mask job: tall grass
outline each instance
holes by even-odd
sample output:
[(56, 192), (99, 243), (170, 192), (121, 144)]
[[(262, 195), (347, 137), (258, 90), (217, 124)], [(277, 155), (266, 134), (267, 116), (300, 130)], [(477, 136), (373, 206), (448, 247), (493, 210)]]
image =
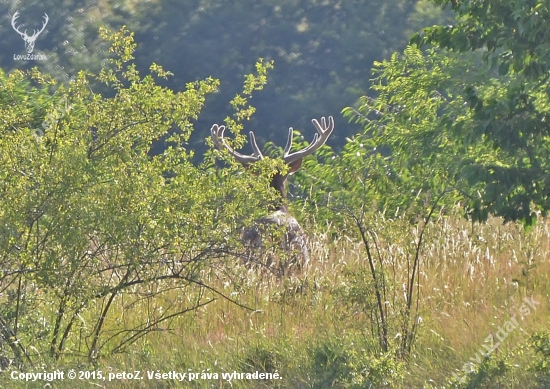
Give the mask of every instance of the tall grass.
[[(249, 269), (237, 261), (226, 263), (230, 273), (211, 270), (204, 276), (212, 286), (231, 300), (212, 294), (212, 302), (192, 312), (169, 321), (121, 353), (105, 354), (95, 367), (91, 367), (67, 355), (63, 360), (64, 367), (97, 368), (105, 372), (141, 370), (195, 372), (278, 372), (283, 378), (279, 380), (206, 380), (179, 382), (173, 380), (89, 382), (89, 387), (129, 388), (226, 387), (243, 388), (276, 387), (285, 388), (372, 387), (437, 388), (450, 387), (453, 373), (461, 374), (462, 368), (482, 346), (487, 338), (515, 314), (520, 324), (490, 356), (507, 364), (506, 372), (500, 380), (486, 379), (479, 387), (530, 388), (538, 385), (532, 373), (526, 372), (536, 355), (527, 347), (530, 336), (541, 330), (550, 330), (548, 299), (550, 288), (550, 224), (543, 220), (529, 230), (494, 218), (483, 224), (472, 224), (458, 217), (440, 217), (427, 226), (421, 256), (419, 281), (420, 315), (418, 335), (412, 352), (406, 360), (397, 360), (392, 353), (381, 355), (374, 336), (371, 306), (373, 297), (362, 244), (346, 235), (335, 233), (330, 229), (310, 236), (311, 264), (300, 272), (282, 279)], [(377, 251), (390, 286), (386, 300), (397, 321), (404, 298), (403, 283), (407, 276), (407, 264), (420, 230), (403, 220), (389, 220), (381, 218), (375, 235)], [(114, 302), (116, 315), (106, 318), (105, 330), (115, 332), (121, 327), (132, 328), (132, 316), (179, 301), (182, 305), (199, 297), (190, 290), (188, 295), (165, 295), (153, 302), (133, 296), (118, 296)], [(541, 304), (527, 316), (519, 317), (518, 310), (525, 297), (532, 297)], [(394, 325), (390, 334), (393, 340), (399, 337), (399, 325)], [(17, 387), (4, 373), (0, 381)], [(75, 386), (64, 380), (58, 387)]]

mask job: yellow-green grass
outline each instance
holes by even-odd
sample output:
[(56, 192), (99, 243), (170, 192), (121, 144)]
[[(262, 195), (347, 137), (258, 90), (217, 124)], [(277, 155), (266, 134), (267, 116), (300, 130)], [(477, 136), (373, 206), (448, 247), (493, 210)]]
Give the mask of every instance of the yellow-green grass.
[[(371, 331), (371, 314), (350, 301), (351, 290), (369, 292), (368, 282), (361, 284), (361, 278), (370, 278), (364, 245), (347, 236), (319, 233), (311, 237), (312, 264), (300, 273), (281, 280), (246, 268), (236, 261), (225, 265), (234, 267), (235, 277), (232, 282), (215, 270), (210, 274), (209, 283), (245, 308), (214, 294), (216, 301), (167, 323), (134, 344), (124, 353), (102, 356), (96, 367), (104, 372), (143, 371), (213, 373), (232, 372), (277, 371), (284, 379), (275, 381), (235, 380), (231, 383), (221, 380), (203, 380), (179, 382), (171, 380), (116, 380), (108, 383), (96, 381), (81, 384), (85, 387), (131, 388), (216, 387), (256, 388), (261, 387), (348, 387), (350, 383), (331, 370), (343, 366), (338, 359), (344, 349), (376, 356), (377, 342)], [(509, 333), (491, 355), (499, 359), (512, 352), (508, 360), (512, 368), (498, 385), (485, 387), (528, 388), (537, 386), (532, 373), (525, 371), (536, 356), (527, 346), (529, 336), (538, 331), (550, 329), (548, 299), (550, 288), (550, 225), (543, 220), (526, 232), (523, 227), (492, 218), (488, 223), (474, 225), (457, 217), (442, 217), (427, 226), (420, 255), (420, 325), (412, 353), (403, 364), (403, 380), (393, 381), (393, 386), (407, 388), (444, 387), (454, 373), (461, 376), (463, 367), (484, 345), (491, 333), (496, 343), (498, 330), (514, 316), (520, 325)], [(386, 277), (393, 282), (386, 297), (391, 304), (390, 312), (397, 311), (404, 301), (403, 283), (407, 280), (407, 266), (413, 261), (419, 230), (401, 220), (381, 220), (372, 227), (377, 246), (375, 258), (377, 267), (386, 269)], [(152, 310), (151, 302), (134, 304), (129, 312), (132, 296), (120, 296), (105, 323), (106, 331), (133, 324), (132, 315), (139, 315), (140, 310)], [(191, 292), (185, 296), (166, 295), (154, 304), (157, 310), (169, 300), (181, 300), (182, 306), (197, 297)], [(522, 318), (518, 310), (527, 296), (541, 304)], [(66, 367), (75, 367), (74, 360), (67, 356), (60, 363)], [(398, 328), (392, 327), (389, 336), (399, 337)], [(71, 387), (70, 382), (64, 381), (57, 387)], [(83, 363), (81, 367), (90, 370), (90, 366)]]

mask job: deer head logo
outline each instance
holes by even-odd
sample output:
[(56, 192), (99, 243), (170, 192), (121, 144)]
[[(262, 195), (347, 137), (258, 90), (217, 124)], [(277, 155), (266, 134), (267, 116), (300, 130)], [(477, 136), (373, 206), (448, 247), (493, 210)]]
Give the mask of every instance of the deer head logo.
[(11, 22), (13, 28), (16, 32), (20, 34), (23, 39), (25, 43), (25, 48), (28, 54), (32, 53), (34, 49), (36, 39), (44, 30), (49, 20), (49, 16), (45, 13), (43, 17), (44, 21), (41, 30), (33, 30), (33, 34), (28, 36), (26, 28), (22, 33), (16, 25), (16, 20), (19, 16), (18, 11), (13, 15)]

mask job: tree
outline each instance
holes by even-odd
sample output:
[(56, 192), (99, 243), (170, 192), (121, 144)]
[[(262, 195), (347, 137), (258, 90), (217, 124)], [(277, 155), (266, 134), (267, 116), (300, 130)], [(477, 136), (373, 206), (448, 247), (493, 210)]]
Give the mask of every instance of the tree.
[[(370, 271), (371, 286), (363, 292), (364, 309), (374, 313), (375, 333), (384, 352), (390, 347), (391, 318), (398, 318), (400, 339), (399, 351), (405, 356), (410, 350), (416, 335), (420, 291), (418, 275), (424, 230), (438, 209), (459, 202), (463, 204), (469, 218), (483, 221), (491, 214), (531, 224), (536, 218), (536, 210), (547, 212), (550, 206), (548, 198), (550, 180), (548, 156), (548, 77), (545, 23), (548, 18), (547, 6), (541, 2), (466, 2), (453, 2), (453, 9), (459, 13), (456, 26), (430, 28), (412, 38), (413, 43), (430, 43), (436, 46), (422, 51), (416, 46), (407, 47), (402, 55), (394, 54), (391, 59), (375, 63), (373, 88), (377, 94), (376, 98), (364, 96), (356, 107), (345, 108), (344, 115), (363, 125), (363, 132), (348, 140), (340, 158), (332, 156), (332, 166), (324, 167), (313, 160), (308, 162), (312, 175), (325, 185), (321, 195), (314, 199), (314, 207), (325, 206), (327, 219), (354, 230), (364, 246)], [(383, 262), (384, 224), (389, 217), (398, 220), (403, 216), (412, 224), (411, 235), (415, 237), (410, 251), (405, 258), (410, 274), (406, 280), (400, 280), (405, 287), (405, 304), (400, 314), (381, 303), (395, 292)], [(310, 184), (307, 177), (299, 184), (306, 189)], [(398, 240), (402, 238), (389, 235), (389, 239)]]
[[(272, 80), (262, 93), (255, 97), (257, 113), (251, 122), (259, 137), (282, 144), (288, 127), (309, 128), (311, 118), (338, 114), (342, 108), (355, 102), (369, 87), (369, 71), (374, 60), (379, 60), (404, 46), (411, 31), (426, 25), (418, 25), (413, 15), (432, 15), (433, 20), (441, 20), (441, 14), (419, 6), (423, 2), (402, 0), (361, 2), (350, 0), (337, 1), (288, 0), (277, 2), (240, 0), (229, 3), (212, 0), (179, 2), (164, 0), (154, 3), (142, 3), (137, 12), (147, 16), (138, 19), (140, 26), (129, 25), (136, 30), (136, 38), (140, 45), (138, 57), (147, 63), (154, 60), (175, 74), (171, 86), (177, 90), (189, 80), (211, 76), (225, 81), (206, 109), (204, 117), (212, 119), (201, 123), (205, 129), (202, 138), (216, 117), (225, 116), (229, 113), (226, 102), (236, 91), (237, 80), (252, 69), (253, 59), (260, 57), (275, 61), (275, 69), (269, 74)], [(332, 143), (343, 145), (345, 136), (356, 130), (352, 126), (340, 121)]]
[[(463, 101), (458, 94), (458, 80), (469, 76), (465, 72), (468, 62), (457, 56), (441, 54), (434, 50), (424, 53), (415, 47), (408, 47), (402, 55), (394, 54), (389, 60), (375, 63), (373, 85), (377, 98), (363, 97), (357, 107), (344, 109), (344, 115), (364, 128), (363, 132), (348, 140), (339, 156), (326, 149), (319, 153), (322, 160), (310, 159), (305, 162), (308, 174), (299, 176), (297, 183), (303, 191), (314, 186), (316, 190), (304, 196), (306, 205), (316, 217), (316, 222), (323, 221), (335, 226), (335, 234), (355, 238), (363, 244), (367, 269), (349, 277), (349, 282), (357, 286), (348, 293), (362, 311), (372, 319), (372, 330), (382, 352), (395, 351), (400, 358), (410, 356), (420, 321), (420, 279), (422, 252), (425, 244), (424, 231), (433, 223), (435, 216), (443, 214), (463, 196), (471, 194), (473, 190), (460, 176), (464, 155), (478, 156), (482, 148), (469, 149), (454, 141), (453, 135), (441, 130), (436, 124), (464, 115)], [(405, 277), (400, 278), (394, 270), (394, 266), (405, 266), (408, 270)], [(396, 236), (395, 232), (405, 230), (411, 232), (405, 236)], [(403, 251), (395, 252), (395, 246), (403, 247)]]
[[(35, 66), (59, 80), (67, 81), (76, 76), (79, 70), (97, 72), (105, 65), (103, 55), (108, 48), (96, 33), (101, 25), (116, 30), (125, 25), (136, 34), (138, 70), (146, 72), (151, 62), (158, 63), (175, 75), (158, 83), (174, 90), (184, 90), (189, 81), (212, 76), (223, 81), (217, 93), (210, 95), (209, 101), (197, 123), (197, 129), (189, 140), (193, 147), (202, 154), (209, 127), (232, 113), (227, 103), (238, 91), (243, 76), (253, 71), (256, 58), (275, 60), (275, 69), (269, 73), (272, 80), (261, 93), (254, 97), (257, 112), (250, 123), (262, 139), (283, 143), (287, 127), (310, 128), (310, 118), (332, 115), (336, 117), (342, 108), (353, 103), (363, 94), (368, 93), (370, 68), (374, 60), (380, 60), (406, 45), (410, 32), (443, 19), (442, 13), (425, 0), (414, 1), (402, 0), (361, 2), (346, 0), (336, 2), (307, 0), (263, 1), (242, 0), (230, 2), (217, 0), (157, 1), (113, 0), (99, 2), (90, 0), (68, 1), (64, 0), (26, 1), (24, 5), (14, 0), (0, 3), (0, 12), (5, 18), (0, 30), (4, 38), (0, 44), (0, 64), (8, 73), (14, 69), (29, 69)], [(38, 27), (44, 12), (50, 17), (45, 31), (40, 35), (35, 51), (48, 57), (46, 61), (15, 61), (12, 55), (24, 52), (23, 41), (10, 25), (10, 18), (17, 10), (26, 28)], [(345, 136), (357, 131), (353, 126), (340, 120), (332, 144), (343, 145)]]
[(490, 159), (484, 154), (465, 158), (462, 164), (461, 176), (482, 189), (477, 197), (470, 197), (471, 217), (482, 221), (489, 214), (501, 216), (508, 220), (521, 220), (528, 224), (534, 222), (538, 211), (545, 215), (550, 208), (550, 177), (549, 138), (550, 132), (549, 67), (548, 24), (550, 13), (548, 2), (538, 1), (503, 1), (495, 2), (485, 1), (437, 1), (441, 4), (449, 4), (457, 16), (456, 23), (448, 27), (436, 26), (426, 29), (412, 38), (413, 43), (428, 44), (457, 53), (463, 53), (469, 51), (482, 53), (484, 67), (492, 72), (489, 79), (483, 80), (470, 79), (458, 85), (468, 108), (460, 119), (455, 121), (448, 118), (438, 124), (441, 131), (454, 134), (454, 143), (461, 142), (467, 148), (474, 148), (481, 144), (490, 150)]
[[(216, 90), (218, 81), (211, 79), (189, 83), (185, 91), (176, 93), (155, 82), (170, 75), (154, 63), (148, 75), (141, 76), (133, 62), (134, 42), (130, 33), (123, 28), (120, 32), (101, 31), (102, 37), (110, 43), (111, 63), (98, 74), (81, 71), (71, 83), (59, 84), (40, 72), (1, 74), (0, 109), (0, 161), (2, 165), (0, 197), (0, 343), (11, 350), (0, 363), (33, 364), (48, 356), (56, 362), (66, 353), (96, 361), (102, 354), (120, 352), (152, 331), (167, 329), (174, 318), (211, 302), (225, 293), (210, 287), (208, 281), (213, 272), (227, 272), (238, 266), (224, 266), (226, 260), (235, 262), (241, 252), (239, 229), (250, 222), (268, 199), (265, 173), (255, 177), (231, 174), (231, 166), (220, 173), (209, 163), (196, 166), (191, 163), (193, 152), (185, 147), (193, 128), (189, 122), (196, 118), (204, 104), (206, 96)], [(265, 84), (265, 65), (257, 63), (258, 75), (248, 75), (243, 93), (247, 96)], [(169, 147), (161, 154), (150, 156), (151, 143), (170, 132)], [(252, 111), (242, 97), (237, 100), (239, 112), (231, 127), (238, 130), (240, 120)], [(106, 96), (93, 90), (92, 83), (99, 83), (110, 92)], [(112, 314), (124, 302), (124, 314)], [(235, 191), (245, 186), (248, 191)]]

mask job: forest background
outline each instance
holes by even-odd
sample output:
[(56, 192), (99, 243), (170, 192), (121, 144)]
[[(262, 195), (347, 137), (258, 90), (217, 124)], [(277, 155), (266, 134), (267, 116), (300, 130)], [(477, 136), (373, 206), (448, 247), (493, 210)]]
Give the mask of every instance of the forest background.
[[(0, 65), (6, 72), (16, 69), (29, 69), (35, 66), (60, 80), (70, 80), (81, 70), (97, 71), (105, 65), (107, 44), (99, 38), (98, 31), (101, 25), (117, 31), (124, 24), (134, 33), (137, 45), (136, 62), (139, 70), (146, 70), (153, 61), (174, 74), (163, 83), (175, 91), (184, 90), (187, 83), (209, 77), (222, 80), (218, 92), (212, 95), (195, 125), (197, 129), (191, 141), (197, 150), (205, 151), (204, 141), (212, 124), (220, 122), (231, 114), (230, 100), (240, 89), (244, 76), (252, 71), (258, 58), (275, 61), (275, 67), (269, 76), (270, 81), (262, 92), (254, 96), (254, 105), (257, 110), (249, 125), (263, 141), (284, 141), (289, 126), (310, 130), (312, 118), (331, 115), (339, 116), (342, 109), (357, 102), (359, 97), (369, 93), (372, 64), (405, 47), (411, 34), (427, 26), (443, 22), (450, 16), (434, 4), (424, 1), (372, 1), (365, 3), (349, 0), (335, 2), (323, 1), (125, 1), (34, 1), (18, 2), (4, 1), (0, 3), (1, 24)], [(48, 58), (44, 61), (14, 61), (14, 54), (23, 54), (23, 40), (11, 27), (11, 17), (17, 10), (20, 16), (17, 21), (30, 31), (41, 27), (44, 13), (48, 14), (49, 21), (45, 31), (37, 39), (36, 50)], [(358, 128), (338, 119), (338, 129), (330, 143), (342, 147), (346, 137), (356, 133)]]

